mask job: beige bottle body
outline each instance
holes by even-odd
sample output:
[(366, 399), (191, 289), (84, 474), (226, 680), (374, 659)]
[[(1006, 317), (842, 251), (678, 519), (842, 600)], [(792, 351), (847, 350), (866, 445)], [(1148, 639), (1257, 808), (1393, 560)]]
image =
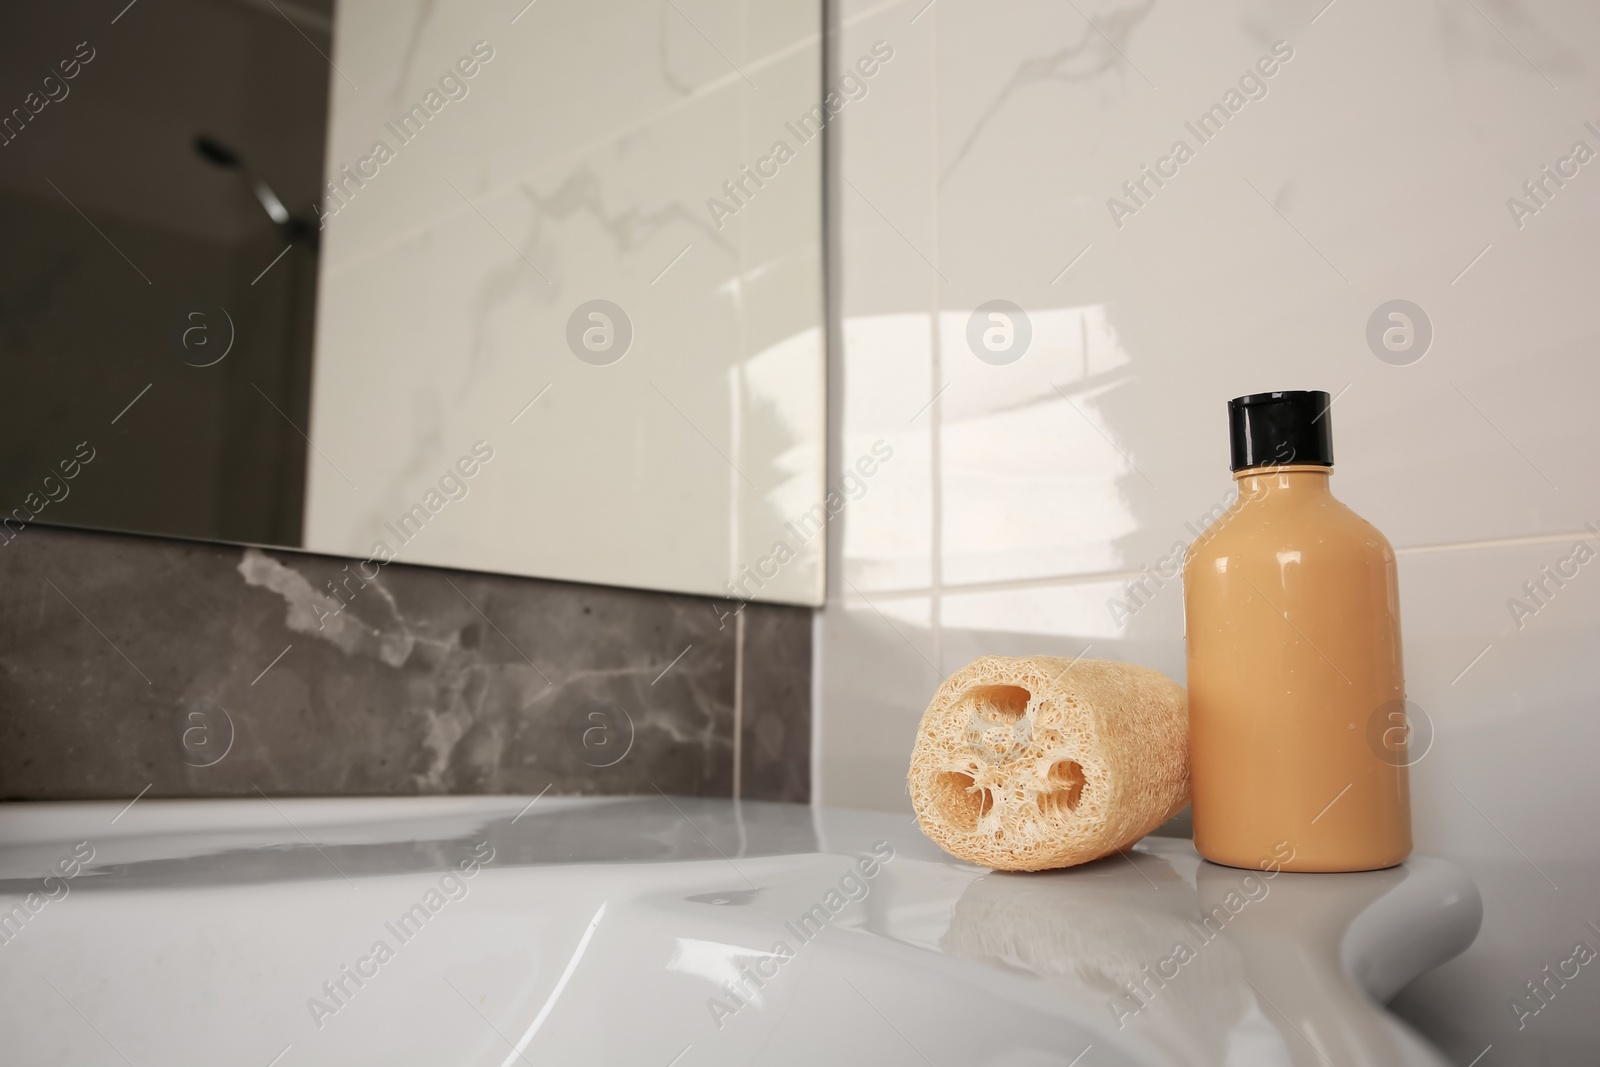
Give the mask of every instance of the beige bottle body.
[(1254, 869), (1292, 849), (1290, 871), (1355, 871), (1389, 867), (1402, 861), (1412, 849), (1397, 574), (1394, 552), (1382, 534), (1331, 495), (1328, 466), (1282, 466), (1240, 470), (1237, 503), (1189, 546), (1184, 573), (1194, 837), (1197, 850), (1210, 861)]

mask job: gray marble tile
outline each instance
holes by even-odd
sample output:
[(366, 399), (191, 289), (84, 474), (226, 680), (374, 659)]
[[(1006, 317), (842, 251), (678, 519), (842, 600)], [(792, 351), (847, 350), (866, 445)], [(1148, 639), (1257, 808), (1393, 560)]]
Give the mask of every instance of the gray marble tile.
[[(470, 793), (624, 794), (655, 792), (727, 797), (733, 789), (735, 627), (722, 627), (709, 599), (392, 564), (365, 582), (355, 561), (305, 554), (32, 526), (0, 551), (0, 797), (47, 799), (214, 795)], [(761, 665), (750, 674), (753, 702), (765, 709), (747, 723), (752, 763), (746, 781), (767, 782), (770, 750), (799, 765), (792, 781), (806, 782), (807, 722), (768, 725), (771, 716), (808, 718), (809, 658), (809, 611), (764, 607), (751, 615)], [(787, 676), (802, 662), (808, 677), (802, 684)]]
[(810, 799), (812, 611), (804, 608), (765, 604), (749, 604), (744, 607), (743, 667), (741, 680), (740, 779), (739, 795), (744, 798), (804, 802)]

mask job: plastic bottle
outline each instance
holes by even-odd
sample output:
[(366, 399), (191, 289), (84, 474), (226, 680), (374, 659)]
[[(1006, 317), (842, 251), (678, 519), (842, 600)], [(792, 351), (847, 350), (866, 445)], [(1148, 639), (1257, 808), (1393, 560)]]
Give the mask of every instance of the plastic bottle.
[(1412, 849), (1396, 558), (1384, 535), (1332, 496), (1329, 485), (1333, 459), (1329, 395), (1319, 390), (1244, 395), (1229, 402), (1232, 465), (1239, 498), (1187, 551), (1184, 573), (1194, 837), (1197, 850), (1213, 862), (1254, 869), (1275, 861), (1289, 871), (1357, 871), (1393, 866)]

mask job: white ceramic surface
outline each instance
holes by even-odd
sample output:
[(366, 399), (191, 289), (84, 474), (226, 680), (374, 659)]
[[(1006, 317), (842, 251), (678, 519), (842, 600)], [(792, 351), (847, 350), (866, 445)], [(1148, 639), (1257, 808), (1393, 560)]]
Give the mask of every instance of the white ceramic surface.
[(0, 808), (0, 908), (44, 900), (0, 945), (0, 1017), (8, 1062), (98, 1064), (679, 1064), (959, 1063), (1004, 1065), (1221, 1064), (1443, 1064), (1447, 1062), (1375, 1002), (1460, 951), (1475, 936), (1481, 911), (1475, 886), (1455, 865), (1419, 857), (1392, 871), (1343, 876), (1251, 873), (1202, 863), (1186, 842), (1151, 837), (1127, 854), (1069, 871), (1003, 876), (954, 862), (897, 816), (655, 796), (598, 800), (494, 798), (197, 801), (16, 805)]
[[(1582, 540), (1600, 553), (1600, 424), (1595, 419), (1600, 161), (1575, 165), (1534, 216), (1514, 219), (1507, 201), (1580, 140), (1599, 151), (1600, 17), (1594, 5), (1554, 2), (1389, 5), (1366, 2), (1088, 3), (847, 2), (838, 6), (836, 61), (844, 64), (878, 38), (895, 45), (896, 64), (837, 130), (830, 239), (835, 338), (830, 443), (845, 458), (879, 436), (895, 442), (896, 458), (844, 514), (830, 545), (829, 601), (819, 629), (816, 795), (822, 803), (910, 811), (903, 780), (916, 722), (939, 680), (978, 654), (1081, 654), (1143, 662), (1183, 679), (1181, 587), (1169, 579), (1127, 619), (1108, 604), (1198, 530), (1229, 491), (1225, 400), (1272, 388), (1323, 388), (1335, 395), (1336, 494), (1385, 532), (1399, 551), (1408, 693), (1432, 721), (1435, 747), (1413, 771), (1417, 847), (1465, 864), (1486, 888), (1485, 934), (1467, 954), (1407, 991), (1400, 1004), (1465, 1065), (1594, 1062), (1600, 1055), (1600, 979), (1570, 982), (1532, 1019), (1527, 983), (1570, 956), (1577, 940), (1600, 948), (1600, 844), (1591, 825), (1600, 790), (1590, 765), (1600, 742), (1600, 563), (1586, 563), (1531, 617), (1514, 618), (1511, 600)], [(980, 361), (964, 336), (973, 309), (994, 298), (1019, 304), (1035, 326), (1033, 347), (1008, 366)], [(1368, 348), (1368, 318), (1392, 298), (1421, 305), (1435, 337), (1419, 362), (1392, 366)], [(1206, 145), (1185, 129), (1280, 41), (1294, 52)], [(1106, 203), (1181, 137), (1196, 151), (1119, 229)]]
[[(337, 8), (327, 175), (341, 190), (323, 231), (305, 545), (312, 550), (369, 557), (381, 542), (398, 560), (720, 596), (750, 566), (744, 598), (816, 604), (821, 600), (822, 538), (799, 538), (784, 526), (822, 500), (821, 137), (803, 145), (786, 126), (820, 98), (820, 7), (812, 0), (758, 4), (727, 0), (591, 5), (345, 0)], [(569, 320), (594, 299), (609, 300), (632, 326), (631, 346), (607, 366), (584, 361), (568, 344)], [(795, 154), (730, 217), (714, 214), (708, 203), (783, 140)], [(478, 440), (494, 454), (455, 500), (427, 495)], [(402, 117), (432, 91), (437, 109), (417, 133), (399, 130)], [(417, 503), (430, 507), (420, 533), (394, 528)], [(768, 562), (780, 540), (794, 557)], [(374, 155), (379, 140), (393, 153), (386, 163)]]

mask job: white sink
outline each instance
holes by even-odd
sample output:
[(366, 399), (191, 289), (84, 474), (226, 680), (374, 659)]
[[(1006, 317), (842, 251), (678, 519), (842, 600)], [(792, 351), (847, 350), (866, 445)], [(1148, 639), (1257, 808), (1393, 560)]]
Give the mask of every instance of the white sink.
[(1466, 874), (1446, 862), (1419, 857), (1392, 871), (1344, 875), (1256, 874), (1205, 864), (1185, 841), (1149, 837), (1131, 853), (1070, 871), (998, 875), (950, 860), (901, 816), (654, 796), (599, 799), (459, 798), (12, 804), (0, 813), (0, 1025), (7, 1063), (93, 1065), (484, 1065), (919, 1064), (1102, 1067), (1113, 1064), (1444, 1064), (1440, 1056), (1379, 1005), (1411, 979), (1466, 949), (1478, 930), (1482, 905)]

